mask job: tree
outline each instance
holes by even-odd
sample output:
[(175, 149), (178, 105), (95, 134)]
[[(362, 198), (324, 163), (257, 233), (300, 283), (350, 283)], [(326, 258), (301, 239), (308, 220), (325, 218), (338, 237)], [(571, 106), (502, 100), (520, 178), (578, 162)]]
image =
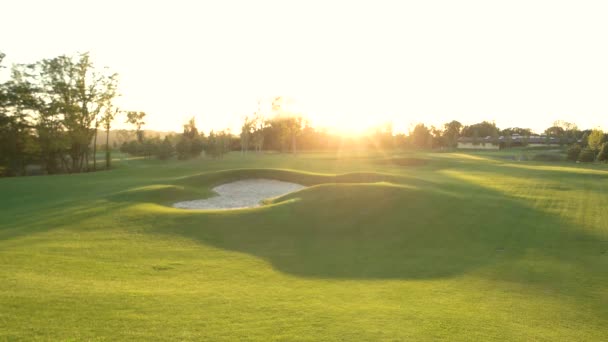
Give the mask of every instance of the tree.
[(604, 162), (608, 161), (608, 142), (604, 142), (601, 146), (601, 147), (597, 156), (597, 160), (600, 161)]
[(274, 118), (270, 121), (270, 125), (273, 130), (278, 136), (278, 140), (280, 141), (282, 150), (287, 150), (288, 145), (291, 145), (291, 149), (294, 156), (297, 152), (296, 139), (299, 133), (301, 132), (303, 124), (303, 118), (299, 115), (291, 112), (286, 109), (286, 99), (280, 96), (274, 98), (272, 102), (272, 110), (275, 114)]
[(423, 149), (424, 148), (429, 148), (432, 137), (430, 132), (428, 128), (423, 124), (419, 122), (414, 128), (410, 135), (412, 143), (415, 147)]
[(102, 124), (106, 132), (106, 146), (105, 150), (106, 169), (110, 169), (111, 165), (111, 151), (109, 145), (109, 136), (111, 125), (114, 119), (121, 111), (117, 108), (114, 109), (110, 107), (107, 107), (101, 119)]
[(567, 151), (567, 159), (571, 161), (577, 161), (582, 149), (580, 145), (576, 144), (571, 146), (570, 146)]
[(178, 159), (187, 159), (199, 156), (204, 148), (203, 144), (199, 135), (199, 133), (195, 123), (195, 119), (193, 116), (184, 126), (183, 132), (181, 136), (179, 141), (176, 146), (176, 150), (178, 155)]
[(221, 131), (216, 133), (212, 130), (209, 135), (205, 149), (206, 154), (212, 157), (217, 158), (222, 158), (224, 154), (230, 150), (230, 146), (231, 134), (227, 131)]
[[(13, 71), (11, 80), (0, 85), (0, 165), (6, 165), (5, 174), (11, 176), (25, 175), (26, 165), (33, 159), (37, 151), (37, 146), (30, 121), (30, 108), (34, 106), (34, 99), (32, 93), (32, 88), (30, 84), (21, 82), (20, 74)], [(4, 55), (0, 53), (0, 61)]]
[(551, 126), (544, 131), (544, 134), (550, 137), (561, 137), (564, 135), (565, 131), (562, 127), (558, 126)]
[(588, 147), (583, 149), (582, 150), (579, 155), (578, 160), (578, 161), (583, 162), (593, 162), (595, 159), (596, 155), (596, 151)]
[(73, 57), (63, 56), (44, 60), (38, 64), (39, 70), (39, 84), (43, 96), (51, 101), (45, 101), (46, 106), (51, 112), (58, 111), (63, 117), (62, 123), (68, 137), (70, 145), (68, 152), (71, 162), (70, 172), (78, 172), (88, 168), (89, 146), (94, 132), (91, 127), (105, 107), (109, 106), (112, 100), (116, 96), (117, 80), (117, 74), (112, 74), (95, 69), (87, 52)]
[(254, 120), (250, 120), (249, 117), (245, 116), (243, 124), (241, 128), (240, 140), (241, 144), (241, 153), (243, 154), (248, 152), (249, 148), (249, 144), (251, 135), (254, 128), (254, 124), (255, 124)]
[(588, 147), (592, 150), (598, 152), (602, 144), (604, 141), (604, 133), (602, 130), (598, 129), (593, 129), (595, 130), (592, 130), (588, 137), (587, 141)]
[(252, 126), (253, 130), (251, 136), (252, 142), (254, 146), (255, 151), (259, 153), (261, 152), (264, 146), (265, 134), (266, 129), (268, 126), (268, 122), (264, 118), (259, 109), (254, 115), (252, 122)]
[(458, 138), (460, 137), (460, 133), (463, 126), (460, 122), (454, 120), (444, 124), (444, 128), (443, 135), (445, 144), (449, 147), (457, 147)]
[[(39, 162), (48, 173), (55, 173), (60, 171), (77, 172), (88, 170), (91, 140), (96, 134), (95, 126), (105, 108), (109, 106), (116, 95), (117, 75), (95, 67), (87, 53), (71, 56), (60, 56), (43, 60), (30, 64), (16, 64), (12, 67), (10, 80), (0, 86), (0, 118), (4, 140), (5, 157), (0, 159), (11, 159), (7, 163), (13, 165), (21, 164), (22, 170), (29, 161)], [(96, 138), (93, 142), (93, 150), (96, 150)], [(0, 53), (1, 60), (5, 56)]]
[(511, 128), (507, 128), (502, 130), (500, 134), (504, 136), (511, 135), (518, 135), (528, 137), (532, 134), (532, 130), (528, 128), (512, 127)]
[(170, 141), (168, 136), (165, 136), (164, 140), (163, 141), (160, 145), (158, 149), (158, 158), (162, 160), (164, 160), (168, 159), (172, 157), (174, 152), (174, 149)]
[(431, 126), (430, 130), (429, 130), (431, 134), (430, 143), (431, 148), (442, 147), (446, 145), (443, 138), (443, 131), (439, 128), (434, 127), (436, 126)]
[(127, 119), (126, 123), (133, 124), (136, 128), (137, 139), (139, 143), (142, 143), (144, 138), (143, 131), (141, 131), (141, 127), (146, 123), (142, 120), (146, 117), (146, 113), (141, 111), (140, 112), (134, 111), (129, 111), (125, 114), (127, 115)]
[(561, 144), (566, 144), (575, 141), (579, 133), (577, 125), (573, 123), (567, 122), (562, 120), (558, 120), (553, 123), (553, 126), (546, 129), (544, 133), (549, 137), (558, 138)]
[(291, 137), (292, 144), (292, 151), (293, 155), (297, 155), (297, 150), (296, 143), (298, 134), (301, 133), (303, 120), (301, 116), (291, 116), (293, 117), (287, 119), (287, 123), (286, 121), (288, 131)]
[(499, 134), (499, 130), (493, 122), (483, 121), (483, 122), (468, 126), (466, 126), (462, 129), (461, 136), (466, 137), (472, 137), (476, 136), (482, 138), (489, 136), (496, 136)]

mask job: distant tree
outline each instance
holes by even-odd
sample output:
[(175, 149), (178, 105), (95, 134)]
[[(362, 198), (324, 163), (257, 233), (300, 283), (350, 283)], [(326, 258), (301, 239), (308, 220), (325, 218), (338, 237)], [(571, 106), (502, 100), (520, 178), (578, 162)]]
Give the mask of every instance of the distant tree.
[(597, 160), (600, 161), (604, 162), (608, 161), (608, 142), (604, 142), (601, 146), (601, 147), (597, 156)]
[(137, 112), (138, 111), (130, 111), (126, 112), (127, 119), (126, 123), (133, 124), (136, 128), (137, 140), (139, 143), (143, 143), (144, 135), (143, 131), (141, 129), (142, 126), (145, 125), (144, 119), (146, 115), (146, 113), (141, 111)]
[(255, 122), (247, 117), (247, 115), (244, 119), (244, 120), (243, 124), (241, 128), (240, 140), (241, 146), (241, 153), (243, 154), (248, 152), (250, 139), (253, 131)]
[(266, 127), (267, 129), (268, 124), (259, 110), (254, 115), (251, 123), (252, 127), (251, 139), (255, 150), (259, 153), (262, 151), (264, 144)]
[(507, 128), (500, 131), (500, 134), (504, 136), (511, 135), (529, 136), (533, 134), (531, 129), (528, 128), (512, 127), (511, 128)]
[(576, 140), (579, 134), (578, 128), (576, 124), (568, 122), (562, 120), (558, 120), (553, 123), (553, 125), (545, 130), (545, 135), (555, 138), (559, 139), (560, 144), (567, 144), (572, 142)]
[(493, 122), (483, 121), (483, 122), (468, 126), (466, 126), (462, 129), (461, 136), (468, 137), (473, 137), (477, 134), (477, 137), (484, 138), (488, 136), (492, 137), (499, 134), (499, 130)]
[(570, 148), (568, 148), (567, 155), (566, 159), (573, 161), (577, 161), (578, 159), (578, 157), (581, 153), (581, 146), (577, 144), (570, 146)]
[(420, 123), (415, 126), (413, 130), (410, 134), (411, 140), (413, 145), (418, 148), (427, 148), (431, 147), (429, 143), (432, 138), (430, 131), (424, 124)]
[(443, 135), (445, 144), (450, 147), (456, 147), (459, 136), (460, 138), (460, 133), (463, 126), (460, 122), (454, 120), (450, 122), (445, 124), (444, 123), (444, 128)]
[(545, 135), (552, 137), (561, 137), (564, 135), (565, 131), (562, 127), (557, 126), (554, 126), (547, 128), (544, 132)]
[(168, 159), (172, 157), (174, 153), (174, 149), (173, 146), (170, 141), (168, 136), (165, 136), (164, 140), (163, 141), (160, 145), (158, 149), (158, 158), (162, 160), (164, 160)]
[(214, 158), (222, 158), (232, 147), (231, 140), (232, 142), (232, 136), (229, 131), (223, 131), (215, 132), (212, 130), (209, 135), (205, 149), (206, 155), (210, 156)]
[[(35, 104), (32, 87), (27, 83), (22, 83), (17, 73), (13, 72), (12, 79), (4, 83), (0, 84), (0, 166), (5, 166), (4, 175), (13, 176), (25, 175), (26, 166), (36, 153), (38, 148), (32, 127), (30, 123), (31, 118), (29, 112)], [(0, 61), (5, 56), (0, 53)]]
[(195, 119), (193, 116), (184, 126), (183, 133), (180, 138), (179, 142), (177, 143), (176, 148), (178, 159), (188, 159), (194, 157), (200, 156), (201, 152), (204, 150), (204, 146), (195, 123)]
[(583, 162), (591, 162), (595, 161), (596, 153), (596, 151), (588, 147), (583, 149), (582, 150), (578, 157), (578, 161)]
[[(432, 148), (443, 147), (447, 145), (444, 141), (443, 136), (443, 132), (441, 129), (434, 126), (431, 126), (430, 131), (429, 129), (431, 136), (430, 141), (430, 145)], [(392, 133), (391, 136), (392, 138)]]
[(590, 149), (597, 152), (600, 148), (602, 144), (604, 141), (604, 133), (602, 130), (598, 129), (593, 129), (595, 130), (592, 130), (588, 137), (587, 144)]
[(175, 148), (177, 154), (177, 158), (181, 160), (184, 160), (189, 158), (191, 154), (190, 155), (191, 147), (191, 140), (185, 138), (181, 138), (176, 145)]
[(106, 169), (110, 169), (111, 165), (111, 151), (109, 145), (109, 138), (111, 125), (115, 117), (119, 114), (120, 110), (116, 108), (107, 107), (105, 112), (101, 119), (102, 124), (106, 132), (105, 158), (106, 162)]
[(302, 130), (303, 124), (303, 118), (299, 115), (288, 111), (285, 107), (286, 99), (280, 96), (274, 98), (272, 102), (272, 110), (274, 114), (274, 118), (269, 121), (272, 130), (277, 136), (277, 140), (279, 140), (283, 151), (287, 150), (289, 145), (291, 145), (291, 149), (294, 156), (297, 152), (297, 137)]
[(591, 130), (585, 130), (584, 132), (583, 130), (580, 141), (582, 147), (587, 147), (588, 145), (588, 139), (591, 132)]

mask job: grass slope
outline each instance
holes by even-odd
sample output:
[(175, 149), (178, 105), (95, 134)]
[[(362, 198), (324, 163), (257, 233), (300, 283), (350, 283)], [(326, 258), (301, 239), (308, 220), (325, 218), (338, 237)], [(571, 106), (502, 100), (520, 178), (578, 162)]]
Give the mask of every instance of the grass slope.
[[(169, 161), (131, 160), (121, 162), (116, 170), (92, 174), (0, 179), (0, 340), (262, 340), (372, 340), (607, 340), (608, 315), (608, 170), (601, 166), (581, 166), (563, 163), (513, 162), (501, 152), (476, 154), (378, 155), (303, 154), (297, 157), (272, 155), (242, 157), (235, 153), (222, 160)], [(212, 186), (231, 180), (256, 177), (271, 178), (307, 184), (310, 188), (278, 198), (262, 208), (227, 211), (188, 211), (168, 207), (171, 202), (212, 196)]]

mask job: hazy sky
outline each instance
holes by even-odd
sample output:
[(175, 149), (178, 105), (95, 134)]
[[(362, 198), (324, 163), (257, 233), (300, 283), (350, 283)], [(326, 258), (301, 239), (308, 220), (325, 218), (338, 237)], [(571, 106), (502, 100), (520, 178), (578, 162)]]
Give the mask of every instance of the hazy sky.
[(179, 130), (189, 116), (196, 116), (198, 125), (205, 130), (239, 126), (242, 117), (255, 111), (258, 99), (266, 100), (277, 95), (288, 96), (313, 124), (352, 130), (389, 121), (398, 129), (405, 130), (414, 122), (437, 124), (456, 119), (464, 123), (473, 123), (484, 119), (495, 120), (500, 127), (521, 126), (542, 130), (558, 119), (572, 121), (585, 128), (608, 127), (608, 6), (606, 1), (427, 1), (126, 1), (48, 1), (4, 0), (0, 10), (0, 51), (7, 53), (7, 62), (31, 62), (42, 58), (89, 50), (98, 64), (108, 66), (121, 75), (121, 108), (146, 111), (149, 115), (147, 129)]

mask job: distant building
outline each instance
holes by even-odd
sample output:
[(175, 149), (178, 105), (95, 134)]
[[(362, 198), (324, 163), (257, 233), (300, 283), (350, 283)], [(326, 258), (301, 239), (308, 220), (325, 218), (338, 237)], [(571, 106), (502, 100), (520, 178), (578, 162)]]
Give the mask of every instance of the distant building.
[(501, 136), (493, 138), (489, 136), (480, 138), (464, 137), (459, 138), (457, 142), (457, 148), (462, 149), (472, 149), (495, 150), (513, 147), (518, 147), (522, 146), (533, 147), (560, 146), (560, 140), (556, 138), (543, 135), (522, 136), (522, 135), (515, 134), (510, 137)]

